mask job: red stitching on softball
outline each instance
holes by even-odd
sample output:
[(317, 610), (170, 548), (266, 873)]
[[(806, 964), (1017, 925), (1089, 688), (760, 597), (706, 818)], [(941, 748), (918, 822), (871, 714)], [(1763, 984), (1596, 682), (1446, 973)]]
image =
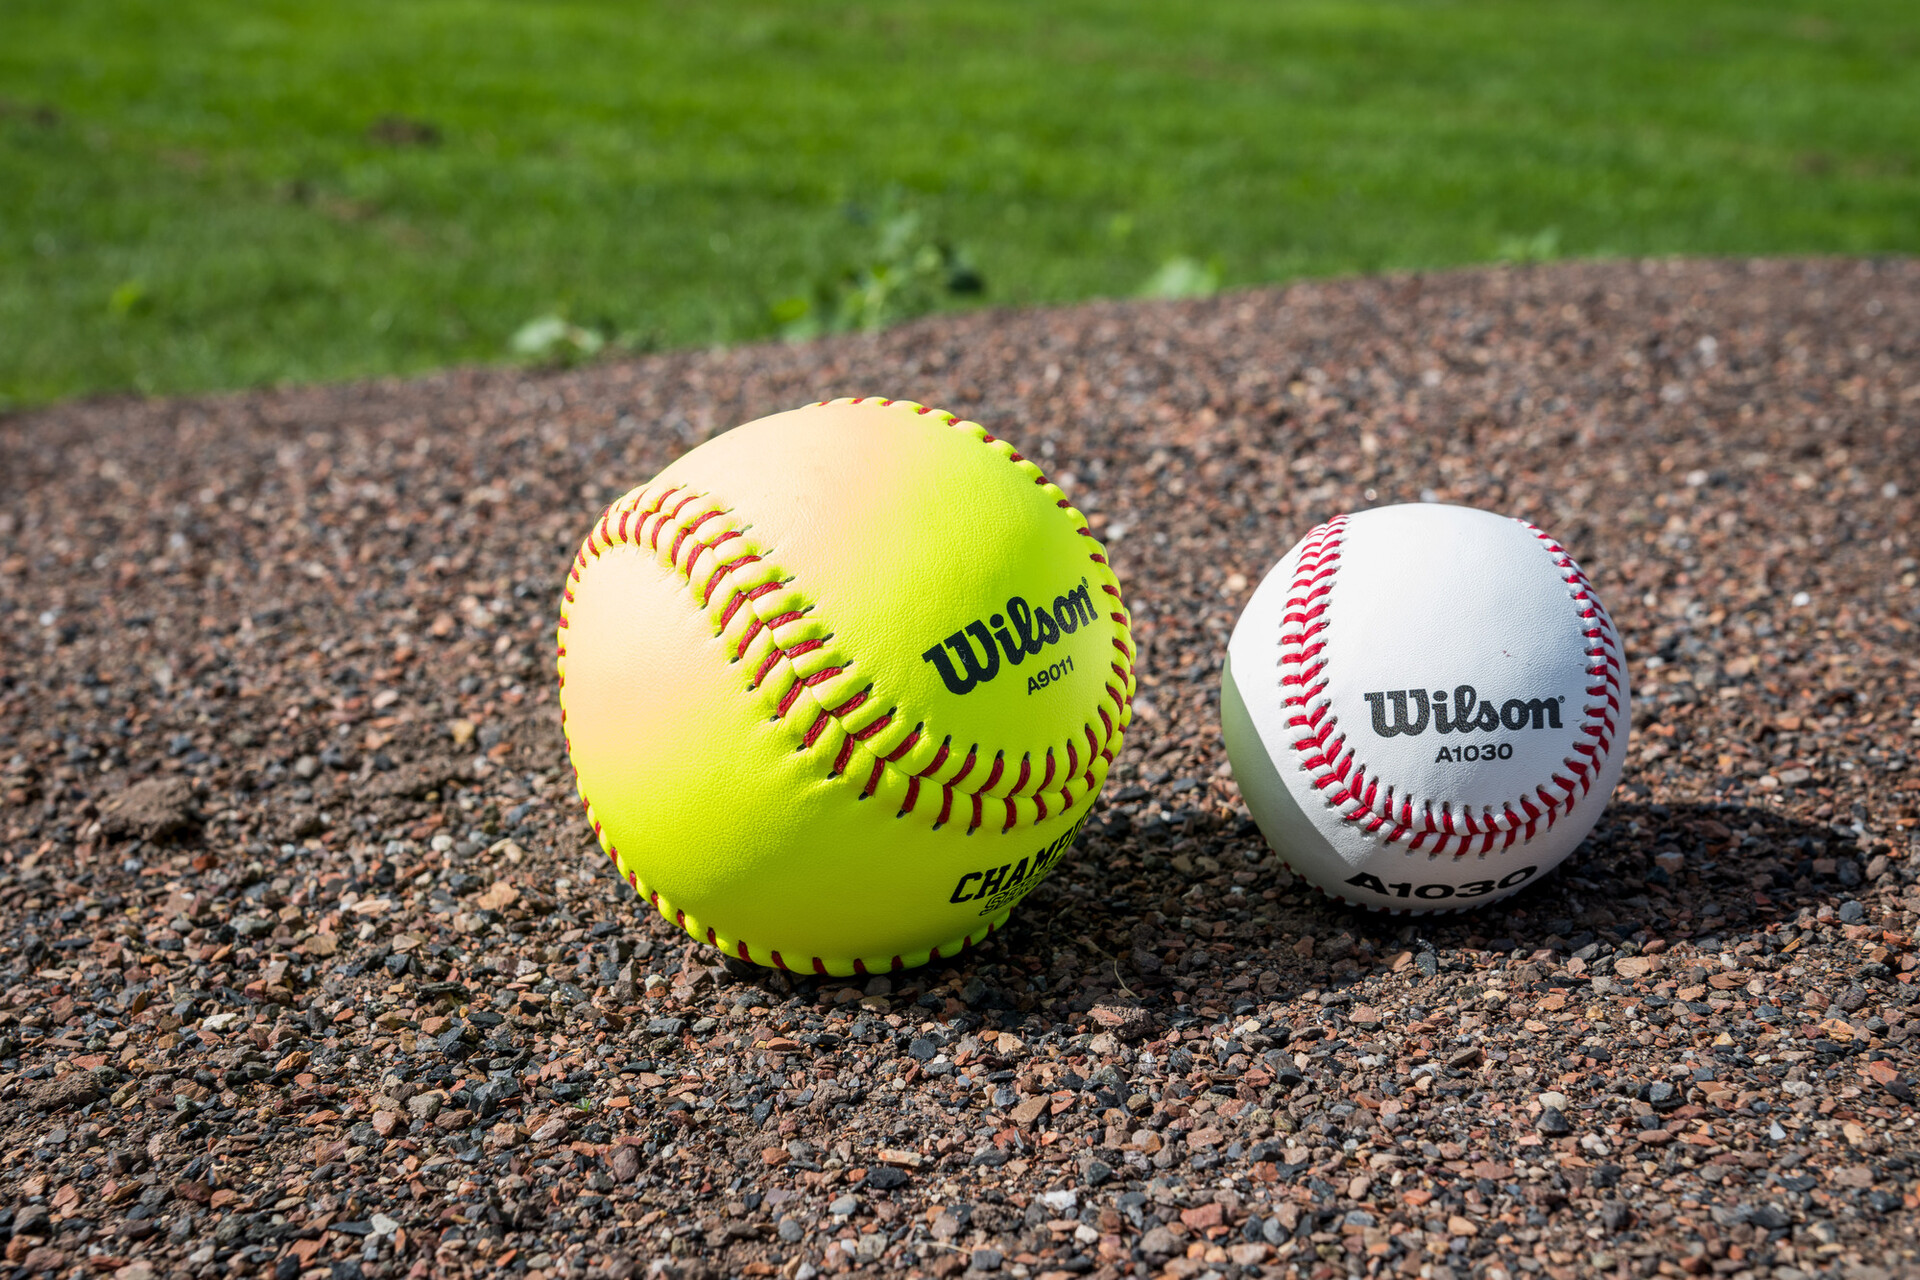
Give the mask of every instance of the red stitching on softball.
[[(762, 557), (756, 554), (746, 554), (720, 565), (709, 578), (701, 596), (701, 603), (703, 607), (708, 605), (716, 588), (723, 579), (744, 566), (761, 561)], [(736, 592), (720, 622), (723, 631), (743, 597)], [(740, 535), (736, 532), (726, 536), (735, 537)]]
[[(1500, 804), (1498, 815), (1455, 814), (1449, 802), (1418, 801), (1370, 778), (1322, 701), (1326, 616), (1349, 516), (1342, 514), (1310, 531), (1303, 543), (1281, 621), (1280, 685), (1287, 693), (1283, 705), (1292, 710), (1285, 723), (1300, 733), (1292, 744), (1311, 783), (1344, 820), (1360, 825), (1389, 845), (1406, 839), (1409, 853), (1429, 846), (1436, 857), (1457, 841), (1454, 857), (1490, 852), (1504, 830), (1504, 848), (1513, 845), (1523, 824), (1529, 837), (1543, 818), (1548, 831), (1590, 789), (1613, 739), (1619, 707), (1618, 640), (1609, 618), (1593, 599), (1590, 584), (1560, 545), (1527, 521), (1515, 520), (1543, 544), (1577, 604), (1579, 616), (1598, 623), (1582, 632), (1587, 641), (1588, 675), (1599, 682), (1586, 692), (1606, 702), (1584, 706), (1564, 768), (1575, 776), (1549, 775), (1561, 794), (1552, 794), (1543, 782), (1533, 789), (1545, 808), (1535, 809), (1526, 796)], [(1513, 811), (1516, 802), (1526, 814), (1525, 820)]]
[(803, 737), (803, 746), (798, 750), (806, 750), (811, 749), (832, 719), (831, 715), (823, 709), (817, 716)]
[(949, 737), (943, 740), (932, 761), (914, 776), (919, 777), (928, 777), (936, 772), (943, 766), (949, 755), (951, 741)]
[(954, 788), (970, 773), (977, 761), (977, 744), (969, 749), (968, 754), (959, 771), (942, 785), (949, 790)]
[[(835, 719), (842, 719), (853, 710), (864, 704), (870, 695), (872, 686), (869, 686), (835, 707), (828, 709), (827, 714)], [(860, 739), (869, 736), (889, 720), (891, 716), (886, 716), (875, 724), (848, 736)]]
[[(844, 672), (846, 668), (842, 666), (826, 668), (810, 676), (796, 679), (782, 699), (778, 707), (778, 717), (783, 717), (788, 713), (802, 691), (825, 682)], [(784, 651), (789, 658), (799, 651), (800, 645)], [(830, 711), (823, 713), (828, 716), (838, 718), (835, 712)]]
[[(669, 552), (669, 562), (677, 565), (679, 561), (679, 552), (684, 542), (699, 529), (701, 525), (714, 518), (723, 514), (721, 508), (713, 508), (698, 516), (692, 520), (679, 526)], [(693, 556), (689, 560), (690, 567)]]
[(776, 718), (784, 718), (797, 701), (806, 686), (802, 680), (796, 679), (789, 687), (787, 691), (782, 697), (777, 707)]
[(648, 542), (651, 550), (657, 551), (660, 533), (668, 523), (679, 520), (681, 510), (698, 500), (699, 495), (690, 492), (670, 511), (663, 507), (658, 511), (659, 517), (655, 522)]

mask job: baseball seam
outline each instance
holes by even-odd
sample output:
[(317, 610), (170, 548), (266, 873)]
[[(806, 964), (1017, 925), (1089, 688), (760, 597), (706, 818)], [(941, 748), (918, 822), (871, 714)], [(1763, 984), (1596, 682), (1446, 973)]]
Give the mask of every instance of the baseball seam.
[[(1067, 811), (1097, 787), (1124, 737), (1135, 687), (1130, 621), (1109, 563), (1096, 542), (1089, 555), (1116, 629), (1113, 657), (1094, 714), (1060, 745), (1065, 769), (1052, 746), (1046, 747), (1040, 771), (1023, 752), (1011, 789), (992, 795), (1009, 773), (1005, 751), (995, 751), (977, 788), (960, 786), (981, 765), (980, 743), (956, 753), (950, 734), (931, 750), (924, 720), (907, 728), (896, 704), (883, 710), (872, 685), (849, 675), (856, 662), (833, 645), (834, 634), (764, 546), (757, 545), (731, 510), (684, 486), (635, 489), (603, 511), (575, 556), (563, 594), (558, 640), (562, 730), (567, 734), (565, 696), (566, 636), (575, 587), (592, 561), (614, 547), (637, 546), (659, 554), (665, 542), (668, 562), (713, 623), (734, 664), (751, 663), (747, 692), (756, 693), (773, 681), (785, 681), (772, 718), (785, 721), (804, 700), (811, 715), (797, 751), (832, 751), (827, 777), (859, 780), (859, 800), (871, 799), (889, 775), (906, 786), (896, 819), (920, 811), (924, 780), (940, 790), (933, 830), (953, 821), (958, 800), (970, 835), (987, 823), (990, 800), (1003, 807), (1002, 834)], [(910, 401), (857, 397), (815, 405), (871, 403), (937, 419), (989, 446), (1042, 487), (1052, 485), (1040, 468), (978, 425)], [(791, 970), (779, 952), (762, 946), (759, 961), (746, 940), (728, 940), (708, 926), (704, 940), (743, 959)], [(1004, 911), (979, 931), (930, 949), (928, 961), (964, 952), (1004, 922)], [(667, 917), (699, 938), (695, 924), (628, 871), (629, 883)], [(619, 853), (594, 814), (575, 768), (576, 787), (603, 848), (618, 865)], [(1082, 537), (1093, 538), (1087, 521), (1055, 487), (1056, 503)], [(814, 955), (803, 968), (829, 974), (832, 962)], [(918, 751), (926, 763), (904, 771), (902, 762)], [(888, 968), (907, 968), (905, 957), (894, 955)], [(864, 960), (854, 958), (853, 972), (868, 973)]]
[(1613, 743), (1621, 708), (1621, 647), (1612, 623), (1581, 570), (1560, 544), (1527, 521), (1515, 520), (1542, 545), (1566, 584), (1587, 644), (1587, 701), (1573, 730), (1570, 752), (1548, 779), (1512, 800), (1489, 806), (1460, 806), (1407, 794), (1398, 795), (1369, 769), (1339, 729), (1326, 692), (1324, 638), (1348, 517), (1343, 514), (1315, 528), (1303, 541), (1281, 620), (1280, 665), (1287, 728), (1300, 734), (1291, 743), (1311, 784), (1339, 817), (1391, 845), (1405, 839), (1407, 851), (1458, 857), (1503, 851), (1555, 825), (1591, 788)]

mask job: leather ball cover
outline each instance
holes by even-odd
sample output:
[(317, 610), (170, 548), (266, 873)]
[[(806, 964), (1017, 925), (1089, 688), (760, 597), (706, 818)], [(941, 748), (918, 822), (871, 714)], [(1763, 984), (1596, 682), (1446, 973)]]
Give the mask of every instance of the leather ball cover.
[(1132, 637), (1116, 579), (1086, 522), (1035, 464), (979, 426), (908, 402), (861, 398), (816, 405), (742, 425), (690, 451), (599, 516), (570, 569), (558, 633), (562, 712), (580, 795), (603, 847), (637, 891), (695, 937), (754, 963), (818, 973), (884, 972), (955, 954), (986, 936), (1067, 852), (1122, 744), (1134, 690)]
[(1559, 543), (1524, 521), (1451, 505), (1409, 504), (1338, 516), (1310, 532), (1263, 580), (1236, 625), (1223, 674), (1223, 728), (1227, 750), (1245, 801), (1274, 849), (1294, 871), (1339, 901), (1391, 911), (1455, 910), (1496, 901), (1533, 882), (1567, 857), (1592, 828), (1620, 774), (1630, 725), (1628, 675), (1616, 628), (1582, 572)]

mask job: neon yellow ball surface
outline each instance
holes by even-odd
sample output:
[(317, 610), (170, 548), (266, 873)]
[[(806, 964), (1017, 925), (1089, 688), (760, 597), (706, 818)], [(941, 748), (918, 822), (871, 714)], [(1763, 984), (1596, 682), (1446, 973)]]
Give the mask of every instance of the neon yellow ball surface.
[(980, 426), (910, 402), (855, 398), (814, 405), (745, 424), (694, 449), (606, 509), (570, 567), (558, 631), (561, 709), (580, 794), (602, 845), (637, 891), (696, 938), (756, 964), (832, 975), (889, 971), (955, 955), (986, 937), (1066, 854), (1122, 744), (1134, 692), (1133, 643), (1117, 580), (1084, 518), (1037, 466)]

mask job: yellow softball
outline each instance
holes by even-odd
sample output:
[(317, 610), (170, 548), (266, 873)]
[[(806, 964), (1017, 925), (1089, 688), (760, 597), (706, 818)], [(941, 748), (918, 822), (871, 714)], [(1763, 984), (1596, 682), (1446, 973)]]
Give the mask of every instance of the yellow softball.
[(640, 894), (698, 939), (763, 966), (842, 975), (899, 969), (954, 955), (985, 937), (1067, 852), (1121, 746), (1135, 688), (1132, 639), (1116, 576), (1082, 516), (1034, 463), (978, 425), (911, 402), (858, 398), (822, 403), (748, 423), (699, 446), (606, 509), (589, 532), (568, 574), (558, 633), (561, 708), (580, 795), (603, 847)]

